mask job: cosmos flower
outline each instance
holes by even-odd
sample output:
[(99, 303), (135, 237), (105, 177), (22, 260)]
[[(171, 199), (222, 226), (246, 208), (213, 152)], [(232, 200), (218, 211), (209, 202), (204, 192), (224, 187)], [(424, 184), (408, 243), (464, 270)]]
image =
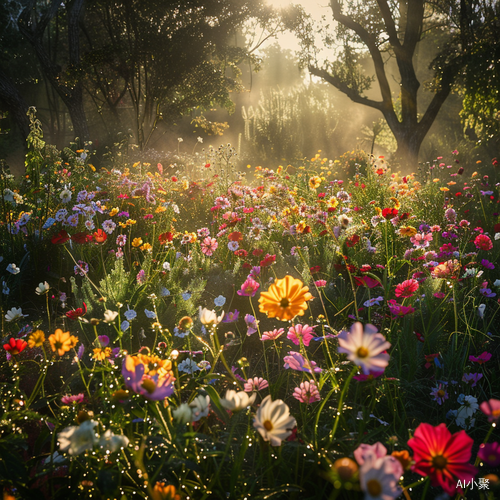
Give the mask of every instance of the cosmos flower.
[(66, 451), (71, 455), (78, 455), (87, 450), (91, 450), (98, 442), (98, 438), (95, 433), (94, 428), (99, 424), (92, 420), (86, 420), (78, 426), (71, 426), (66, 428), (58, 434), (59, 448), (60, 451)]
[(69, 332), (64, 332), (60, 329), (56, 329), (54, 333), (50, 335), (48, 339), (51, 346), (52, 351), (57, 352), (59, 356), (63, 356), (67, 352), (74, 348), (78, 342), (78, 337), (72, 336)]
[(273, 401), (269, 394), (262, 402), (257, 411), (254, 419), (253, 426), (259, 433), (264, 440), (269, 442), (273, 446), (280, 446), (283, 440), (290, 436), (294, 427), (297, 425), (296, 420), (289, 413), (289, 407), (280, 399)]
[(3, 346), (6, 351), (11, 355), (16, 355), (22, 352), (27, 346), (27, 342), (21, 339), (18, 339), (10, 338), (8, 343), (4, 344)]
[(309, 404), (321, 400), (318, 388), (313, 380), (310, 381), (305, 381), (300, 383), (300, 386), (294, 389), (293, 397), (299, 401), (299, 402)]
[(486, 443), (481, 444), (478, 453), (478, 458), (479, 458), (488, 465), (492, 467), (496, 467), (500, 466), (500, 443), (496, 442), (491, 443)]
[(449, 398), (449, 396), (444, 385), (442, 384), (438, 384), (438, 386), (433, 389), (430, 394), (433, 396), (435, 401), (440, 405), (442, 405), (445, 400)]
[(221, 405), (227, 410), (234, 412), (240, 411), (247, 408), (253, 404), (256, 398), (257, 394), (255, 393), (250, 396), (245, 391), (241, 391), (237, 392), (233, 390), (227, 390), (225, 397), (220, 399)]
[(216, 239), (208, 236), (203, 239), (203, 240), (200, 244), (202, 252), (202, 253), (208, 256), (212, 256), (215, 251), (218, 247), (218, 243)]
[(287, 369), (292, 369), (298, 371), (302, 371), (308, 373), (312, 373), (313, 370), (316, 373), (321, 373), (322, 369), (317, 366), (316, 362), (312, 361), (309, 362), (306, 358), (299, 353), (298, 352), (290, 351), (288, 356), (285, 356), (283, 360), (285, 361), (284, 368)]
[(391, 347), (391, 345), (382, 334), (378, 333), (377, 328), (370, 324), (366, 325), (363, 332), (363, 326), (359, 321), (353, 324), (350, 332), (344, 331), (338, 336), (339, 344), (338, 352), (347, 354), (348, 359), (361, 367), (364, 373), (367, 374), (371, 371), (379, 371), (387, 366), (390, 358), (388, 354), (383, 352)]
[(359, 478), (361, 490), (365, 492), (365, 500), (391, 500), (397, 498), (402, 493), (402, 488), (397, 485), (403, 472), (403, 468), (398, 460), (391, 456), (386, 456), (378, 458), (372, 453), (360, 468), (359, 473)]
[(41, 282), (35, 290), (35, 293), (38, 295), (42, 295), (48, 292), (48, 291), (50, 287), (46, 280), (45, 282)]
[(269, 387), (268, 381), (264, 379), (261, 377), (255, 377), (247, 380), (244, 384), (244, 388), (245, 392), (259, 391)]
[(287, 338), (292, 341), (296, 345), (300, 345), (301, 341), (305, 346), (309, 346), (310, 342), (314, 337), (313, 333), (315, 327), (312, 327), (306, 324), (306, 325), (297, 324), (289, 328)]
[(237, 291), (237, 294), (241, 296), (245, 296), (254, 297), (257, 291), (260, 286), (260, 284), (250, 277), (248, 277), (245, 282), (241, 285), (241, 289)]
[(313, 298), (309, 291), (309, 287), (304, 287), (302, 282), (288, 275), (281, 279), (277, 279), (269, 288), (267, 292), (261, 292), (259, 300), (259, 308), (260, 312), (265, 313), (271, 318), (275, 317), (280, 320), (287, 321), (292, 319), (297, 316), (302, 316), (307, 308), (307, 302)]
[(281, 336), (284, 332), (284, 328), (279, 328), (281, 329), (275, 329), (271, 331), (267, 331), (262, 334), (262, 338), (261, 339), (262, 341), (269, 340), (275, 340)]
[(30, 334), (30, 335), (28, 339), (28, 346), (31, 348), (37, 347), (41, 347), (45, 341), (45, 335), (43, 331), (41, 330), (37, 330)]
[(76, 320), (84, 316), (87, 312), (87, 307), (85, 302), (83, 302), (83, 307), (74, 309), (65, 313), (67, 318), (72, 320)]
[(395, 293), (396, 297), (400, 297), (407, 298), (412, 297), (414, 293), (418, 290), (419, 284), (417, 280), (413, 279), (409, 279), (404, 281), (396, 286)]
[(196, 422), (202, 418), (208, 416), (210, 408), (210, 399), (208, 395), (204, 396), (205, 395), (198, 395), (189, 405), (192, 411), (192, 420)]
[(23, 315), (22, 312), (22, 308), (17, 308), (13, 307), (12, 309), (8, 310), (5, 316), (6, 321), (9, 322), (16, 321), (24, 317), (29, 316), (27, 315)]
[(128, 446), (129, 440), (126, 436), (122, 435), (117, 435), (113, 433), (109, 428), (100, 438), (98, 444), (101, 450), (106, 454), (113, 453)]
[(416, 429), (413, 437), (408, 442), (409, 447), (413, 450), (415, 463), (412, 467), (413, 471), (423, 476), (430, 476), (432, 485), (442, 487), (448, 495), (453, 496), (457, 493), (457, 484), (458, 480), (468, 482), (473, 481), (478, 470), (469, 463), (473, 441), (463, 430), (452, 435), (444, 423), (434, 427), (427, 423), (422, 423)]
[(500, 400), (495, 399), (491, 399), (488, 401), (482, 402), (480, 406), (481, 411), (487, 416), (490, 423), (497, 422), (500, 418)]
[(61, 397), (61, 400), (62, 404), (66, 405), (70, 405), (82, 403), (84, 400), (84, 396), (83, 392), (75, 395), (65, 395)]
[(220, 323), (224, 317), (224, 310), (221, 314), (219, 317), (214, 310), (209, 310), (200, 306), (199, 309), (199, 313), (200, 321), (203, 325), (208, 326), (216, 325)]

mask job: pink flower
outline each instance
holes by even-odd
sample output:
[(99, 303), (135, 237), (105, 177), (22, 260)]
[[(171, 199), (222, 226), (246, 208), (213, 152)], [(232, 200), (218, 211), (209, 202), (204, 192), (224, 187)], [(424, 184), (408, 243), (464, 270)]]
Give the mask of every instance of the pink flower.
[(289, 328), (287, 338), (292, 341), (296, 345), (300, 345), (300, 339), (305, 346), (309, 346), (310, 342), (314, 337), (313, 333), (315, 328), (308, 325), (302, 325), (298, 324)]
[(310, 362), (299, 353), (298, 352), (290, 351), (289, 356), (285, 356), (284, 359), (285, 362), (284, 367), (286, 369), (292, 369), (298, 371), (302, 371), (308, 373), (312, 373), (312, 369), (316, 373), (322, 372), (321, 368), (317, 367), (317, 364), (313, 361)]
[(263, 341), (268, 340), (275, 340), (281, 336), (284, 332), (284, 328), (279, 328), (281, 329), (275, 329), (272, 331), (268, 331), (263, 333), (261, 340)]
[(261, 377), (255, 377), (247, 380), (244, 384), (244, 391), (247, 392), (259, 391), (264, 389), (268, 387), (269, 386), (268, 381), (264, 379)]
[(359, 321), (352, 325), (350, 332), (342, 331), (338, 337), (339, 344), (338, 353), (346, 353), (349, 360), (360, 366), (364, 373), (368, 374), (372, 371), (379, 371), (387, 366), (390, 358), (385, 351), (391, 347), (390, 343), (386, 341), (385, 337), (379, 333), (376, 327), (368, 323), (363, 331), (363, 326)]
[(416, 310), (411, 306), (404, 306), (400, 304), (398, 304), (396, 300), (393, 299), (388, 301), (389, 310), (393, 316), (404, 316), (412, 313)]
[(383, 375), (384, 374), (384, 370), (380, 371), (370, 370), (368, 374), (360, 374), (353, 377), (355, 380), (360, 381), (370, 381)]
[[(463, 430), (452, 435), (444, 423), (435, 427), (426, 423), (422, 423), (417, 428), (413, 437), (408, 441), (408, 445), (413, 449), (414, 454), (413, 458), (415, 463), (412, 467), (413, 471), (423, 476), (430, 476), (432, 486), (441, 486), (449, 496), (453, 496), (457, 493), (457, 485), (458, 481), (472, 482), (478, 470), (469, 463), (473, 441)], [(461, 489), (458, 490), (461, 494)]]
[(363, 465), (370, 455), (376, 458), (381, 458), (387, 456), (387, 450), (382, 443), (378, 442), (373, 445), (366, 444), (362, 443), (354, 452), (354, 457), (359, 465)]
[(385, 456), (378, 459), (372, 454), (359, 470), (359, 478), (361, 490), (366, 493), (364, 499), (371, 499), (392, 500), (400, 496), (402, 492), (402, 488), (398, 486), (399, 479), (404, 471), (402, 466), (398, 460), (391, 456)]
[(406, 280), (396, 286), (395, 293), (396, 297), (402, 297), (407, 298), (412, 297), (414, 293), (419, 289), (419, 283), (414, 279), (409, 279), (411, 280)]
[(211, 237), (207, 237), (205, 238), (204, 238), (201, 244), (201, 249), (204, 254), (208, 256), (214, 255), (213, 254), (218, 247), (218, 243), (216, 239)]
[(321, 400), (320, 395), (317, 387), (315, 381), (305, 381), (300, 383), (300, 386), (294, 389), (293, 397), (297, 399), (299, 402), (308, 404)]
[(469, 360), (475, 362), (480, 363), (478, 364), (483, 364), (491, 359), (492, 355), (493, 354), (486, 352), (484, 352), (477, 357), (471, 355), (470, 357), (469, 355)]
[(61, 397), (61, 402), (65, 405), (69, 405), (81, 403), (84, 401), (84, 393), (80, 393), (76, 395), (66, 395)]
[(327, 282), (325, 281), (327, 280), (319, 280), (315, 281), (315, 283), (316, 287), (320, 288), (321, 287), (325, 287)]
[(241, 289), (237, 291), (237, 294), (241, 296), (245, 296), (254, 297), (258, 288), (260, 287), (260, 284), (251, 278), (249, 276), (243, 284), (242, 283)]
[(488, 417), (489, 422), (493, 423), (500, 419), (500, 400), (494, 399), (489, 399), (491, 400), (481, 403), (480, 408), (483, 413)]
[(498, 467), (500, 464), (500, 443), (496, 442), (485, 444), (486, 443), (481, 444), (478, 453), (478, 458), (479, 458), (488, 465), (492, 467)]
[(433, 239), (433, 237), (431, 233), (426, 234), (424, 233), (417, 233), (416, 235), (410, 238), (410, 240), (414, 245), (417, 248), (424, 248), (428, 247), (430, 243)]
[(474, 243), (476, 247), (476, 248), (487, 251), (492, 249), (493, 248), (493, 244), (491, 240), (488, 236), (483, 234), (480, 234), (475, 238)]

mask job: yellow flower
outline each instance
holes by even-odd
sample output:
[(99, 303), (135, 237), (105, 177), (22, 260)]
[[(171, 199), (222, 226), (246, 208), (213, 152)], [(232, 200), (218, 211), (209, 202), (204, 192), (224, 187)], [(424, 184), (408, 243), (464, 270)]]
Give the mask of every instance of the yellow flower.
[(127, 227), (127, 224), (123, 222), (119, 222), (119, 226), (124, 229), (128, 228)]
[(155, 209), (155, 213), (161, 213), (165, 211), (166, 211), (166, 207), (165, 207), (161, 205), (159, 206)]
[(318, 188), (320, 186), (321, 182), (321, 178), (317, 176), (314, 176), (309, 179), (309, 187), (314, 190)]
[(328, 205), (329, 207), (334, 209), (338, 206), (339, 202), (337, 198), (334, 196), (332, 196), (328, 201)]
[(382, 216), (382, 212), (381, 208), (378, 207), (374, 207), (374, 209), (376, 213), (378, 216)]
[(128, 219), (126, 222), (127, 225), (132, 225), (136, 224), (136, 220), (132, 219)]
[(398, 210), (400, 209), (401, 205), (398, 199), (394, 197), (391, 197), (390, 199), (394, 204), (394, 208)]
[(37, 330), (31, 334), (28, 339), (28, 344), (29, 348), (40, 347), (42, 346), (45, 340), (45, 336), (43, 331), (41, 330)]
[(116, 207), (114, 208), (110, 211), (109, 216), (113, 217), (114, 216), (119, 212), (119, 208)]
[(445, 187), (441, 187), (440, 190), (444, 192), (450, 191), (449, 190), (449, 188)]
[(261, 292), (259, 300), (259, 311), (267, 314), (268, 317), (275, 317), (280, 320), (285, 321), (291, 320), (296, 316), (302, 316), (307, 308), (307, 302), (313, 298), (308, 287), (304, 287), (302, 282), (289, 275), (282, 279), (277, 279), (269, 288), (267, 292)]
[(272, 194), (276, 193), (277, 189), (276, 186), (272, 185), (269, 188), (269, 193)]
[(152, 249), (152, 245), (148, 243), (145, 243), (139, 248), (143, 251), (151, 251)]
[(451, 181), (446, 184), (449, 186), (456, 185), (456, 182), (452, 181)]
[(76, 337), (70, 335), (69, 331), (64, 333), (61, 329), (57, 329), (54, 333), (49, 336), (49, 341), (53, 352), (57, 351), (58, 355), (61, 356), (68, 352), (71, 348), (75, 346), (78, 341)]
[(440, 182), (440, 179), (438, 178), (434, 178), (433, 181), (435, 183)]
[(111, 347), (107, 347), (103, 349), (101, 348), (96, 348), (93, 350), (94, 356), (93, 354), (93, 359), (98, 361), (102, 361), (111, 356), (112, 352)]
[(143, 243), (143, 242), (142, 238), (138, 237), (140, 238), (134, 238), (132, 242), (132, 246), (135, 248), (140, 247)]
[(96, 172), (96, 168), (91, 164), (88, 165), (93, 172)]
[(132, 166), (134, 168), (135, 168), (140, 165), (140, 160), (139, 162), (135, 162)]
[(401, 227), (399, 230), (399, 234), (402, 236), (410, 237), (414, 236), (417, 232), (417, 231), (414, 227), (408, 226), (406, 227)]
[(173, 485), (168, 485), (163, 482), (156, 482), (156, 483), (153, 489), (153, 500), (180, 500), (181, 498), (179, 494), (177, 494), (176, 489)]

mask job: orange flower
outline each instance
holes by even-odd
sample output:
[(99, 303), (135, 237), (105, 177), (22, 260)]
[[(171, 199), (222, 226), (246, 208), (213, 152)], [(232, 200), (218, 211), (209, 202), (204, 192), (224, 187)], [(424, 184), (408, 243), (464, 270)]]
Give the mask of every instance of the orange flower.
[(259, 308), (260, 312), (266, 313), (268, 317), (275, 317), (280, 320), (285, 321), (291, 320), (296, 316), (302, 316), (307, 308), (307, 302), (313, 298), (308, 287), (304, 287), (300, 280), (288, 275), (285, 278), (276, 280), (269, 288), (267, 292), (262, 292), (259, 299)]
[(414, 236), (417, 232), (416, 228), (409, 226), (405, 226), (407, 227), (401, 227), (399, 230), (399, 234), (402, 236), (410, 237)]
[(69, 331), (64, 333), (61, 329), (57, 329), (54, 333), (49, 336), (49, 340), (52, 350), (57, 352), (59, 356), (63, 356), (67, 352), (71, 350), (71, 348), (75, 347), (78, 342), (78, 338), (70, 335)]
[(180, 500), (181, 498), (179, 494), (177, 494), (176, 489), (173, 485), (168, 485), (163, 482), (156, 482), (156, 483), (153, 489), (153, 496), (152, 494), (154, 500)]
[(140, 238), (134, 238), (132, 242), (132, 246), (135, 248), (140, 247), (143, 243), (143, 242), (142, 238), (138, 237)]
[(42, 346), (45, 340), (45, 336), (43, 331), (41, 330), (37, 330), (31, 334), (28, 339), (28, 344), (29, 348), (40, 347)]

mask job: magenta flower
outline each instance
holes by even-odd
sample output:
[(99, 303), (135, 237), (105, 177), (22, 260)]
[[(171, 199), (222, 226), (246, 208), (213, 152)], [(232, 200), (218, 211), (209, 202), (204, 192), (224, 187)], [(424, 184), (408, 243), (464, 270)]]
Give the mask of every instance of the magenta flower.
[(250, 277), (249, 276), (243, 284), (242, 283), (241, 289), (237, 291), (237, 294), (241, 296), (245, 296), (254, 297), (257, 291), (260, 286), (260, 284)]
[(224, 323), (232, 323), (237, 321), (239, 316), (239, 312), (240, 311), (236, 310), (233, 312), (227, 312), (222, 321)]
[(489, 399), (491, 400), (481, 403), (480, 408), (483, 413), (488, 417), (489, 422), (494, 423), (492, 422), (497, 422), (500, 418), (500, 400), (494, 399)]
[(314, 361), (308, 362), (299, 352), (290, 351), (289, 356), (285, 356), (284, 359), (285, 362), (284, 367), (286, 369), (292, 369), (298, 371), (302, 371), (308, 373), (312, 373), (313, 370), (316, 373), (321, 373), (322, 369), (318, 367)]
[(98, 335), (98, 340), (101, 347), (102, 348), (104, 348), (108, 346), (109, 342), (110, 341), (108, 336), (106, 335), (100, 335), (99, 337)]
[(314, 337), (313, 333), (315, 328), (308, 325), (302, 325), (298, 324), (289, 328), (287, 338), (292, 341), (296, 345), (300, 345), (300, 341), (302, 340), (302, 342), (305, 346), (309, 346), (310, 342)]
[(284, 332), (284, 328), (279, 328), (281, 329), (275, 329), (271, 331), (264, 332), (261, 339), (262, 341), (269, 340), (275, 340), (281, 336)]
[(492, 467), (498, 467), (500, 464), (500, 443), (496, 442), (485, 444), (486, 443), (481, 444), (478, 453), (478, 457), (484, 462), (488, 465)]
[(400, 297), (407, 298), (412, 297), (414, 293), (418, 290), (419, 286), (418, 281), (414, 279), (410, 279), (402, 282), (396, 286), (395, 293), (396, 297)]
[(493, 248), (493, 244), (491, 240), (488, 236), (483, 234), (480, 234), (475, 238), (474, 243), (477, 249), (479, 249), (487, 251), (491, 250)]
[(212, 256), (215, 251), (218, 247), (218, 243), (216, 239), (209, 237), (205, 237), (201, 243), (201, 249), (203, 253), (204, 254), (208, 256)]
[(476, 363), (483, 364), (491, 359), (492, 355), (493, 354), (486, 352), (484, 352), (477, 357), (471, 355), (470, 357), (469, 355), (469, 361), (478, 362)]
[(138, 285), (139, 284), (144, 284), (146, 281), (147, 280), (145, 271), (144, 270), (140, 270), (136, 277)]
[(69, 405), (81, 403), (84, 401), (84, 396), (83, 392), (75, 395), (66, 395), (61, 397), (61, 402), (65, 405)]
[(305, 381), (300, 383), (300, 386), (294, 389), (293, 397), (297, 399), (299, 402), (308, 404), (321, 400), (318, 388), (313, 380), (311, 381)]
[(367, 324), (364, 331), (363, 326), (359, 321), (352, 325), (350, 332), (344, 331), (338, 335), (339, 345), (338, 352), (347, 354), (348, 359), (361, 367), (364, 373), (368, 374), (372, 371), (379, 371), (387, 366), (390, 358), (388, 353), (383, 352), (392, 347), (382, 334), (378, 333), (377, 328), (371, 324)]
[(404, 316), (412, 313), (416, 310), (411, 306), (406, 306), (399, 304), (396, 300), (392, 299), (388, 301), (388, 303), (389, 309), (392, 315), (395, 316)]
[(320, 288), (321, 287), (325, 287), (327, 282), (324, 280), (319, 280), (315, 281), (315, 283), (316, 287)]
[(244, 319), (247, 326), (247, 336), (251, 336), (252, 335), (256, 332), (258, 331), (258, 327), (259, 321), (253, 316), (249, 314), (246, 314)]
[(269, 386), (268, 381), (264, 379), (261, 377), (255, 377), (247, 380), (244, 384), (244, 391), (246, 392), (259, 391), (264, 389), (268, 387)]
[(370, 381), (383, 375), (385, 370), (379, 371), (370, 370), (368, 374), (360, 374), (353, 377), (355, 380), (360, 381)]
[(430, 394), (433, 396), (435, 401), (440, 405), (442, 405), (445, 400), (449, 398), (449, 396), (444, 385), (440, 383), (439, 385), (432, 390)]

